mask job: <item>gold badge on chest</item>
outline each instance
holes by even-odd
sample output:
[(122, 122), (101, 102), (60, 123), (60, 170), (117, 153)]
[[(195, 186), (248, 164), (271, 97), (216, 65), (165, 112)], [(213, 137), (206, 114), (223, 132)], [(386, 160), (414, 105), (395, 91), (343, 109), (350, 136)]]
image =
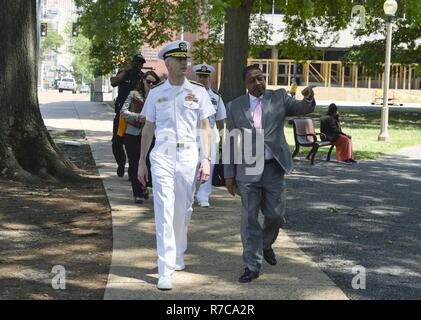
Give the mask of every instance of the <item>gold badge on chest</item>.
[(190, 93), (185, 96), (185, 101), (198, 102), (198, 100), (196, 96), (192, 93)]

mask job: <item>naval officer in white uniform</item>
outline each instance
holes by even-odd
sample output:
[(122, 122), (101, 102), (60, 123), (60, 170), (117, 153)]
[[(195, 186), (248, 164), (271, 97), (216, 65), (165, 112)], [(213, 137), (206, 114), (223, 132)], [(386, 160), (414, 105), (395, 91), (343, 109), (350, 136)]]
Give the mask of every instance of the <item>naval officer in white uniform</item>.
[[(211, 164), (210, 177), (214, 176), (213, 175), (214, 164), (218, 162), (218, 156), (217, 158), (219, 148), (216, 144), (216, 138), (224, 127), (224, 120), (226, 117), (226, 109), (222, 98), (219, 93), (211, 89), (210, 76), (216, 71), (211, 65), (205, 64), (198, 64), (193, 67), (198, 82), (204, 85), (211, 99), (211, 101), (215, 110), (215, 114), (209, 118), (210, 125), (212, 130), (211, 149)], [(209, 199), (212, 189), (212, 180), (211, 177), (208, 181), (200, 185), (196, 195), (196, 199), (199, 206), (204, 207), (209, 207)], [(215, 123), (216, 124), (217, 132), (215, 129)]]
[[(152, 88), (145, 102), (142, 115), (147, 119), (142, 133), (141, 148), (138, 175), (140, 182), (145, 186), (148, 179), (148, 170), (146, 164), (146, 156), (155, 133), (155, 145), (150, 154), (151, 170), (153, 182), (154, 210), (155, 216), (159, 277), (157, 288), (163, 290), (172, 290), (171, 276), (174, 271), (185, 269), (184, 254), (187, 248), (187, 229), (191, 217), (196, 170), (200, 162), (198, 177), (203, 183), (209, 179), (210, 171), (210, 148), (211, 130), (208, 118), (214, 114), (215, 110), (205, 88), (200, 84), (187, 80), (186, 75), (190, 44), (186, 41), (176, 40), (160, 50), (158, 57), (164, 60), (168, 71), (168, 79)], [(201, 152), (199, 157), (197, 139), (200, 135)]]

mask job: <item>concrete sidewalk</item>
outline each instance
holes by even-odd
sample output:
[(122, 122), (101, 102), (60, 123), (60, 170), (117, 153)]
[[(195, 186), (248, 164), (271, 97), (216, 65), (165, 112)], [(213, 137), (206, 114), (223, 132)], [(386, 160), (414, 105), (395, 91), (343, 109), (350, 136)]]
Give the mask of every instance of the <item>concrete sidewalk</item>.
[(127, 180), (127, 175), (123, 178), (118, 178), (115, 173), (116, 167), (111, 151), (112, 110), (101, 103), (79, 102), (58, 102), (44, 105), (41, 109), (45, 123), (49, 128), (58, 129), (84, 130), (90, 145), (112, 209), (113, 225), (113, 255), (109, 278), (104, 299), (347, 299), (346, 295), (329, 278), (282, 230), (273, 248), (278, 256), (278, 265), (273, 267), (263, 263), (261, 277), (249, 284), (241, 284), (236, 281), (243, 270), (241, 257), (242, 249), (240, 237), (240, 202), (238, 197), (232, 199), (223, 188), (216, 188), (211, 199), (212, 208), (206, 209), (195, 207), (189, 230), (189, 246), (185, 261), (186, 271), (176, 272), (173, 277), (173, 291), (163, 292), (156, 289), (157, 276), (155, 241), (155, 228), (153, 215), (152, 198), (147, 204), (137, 205), (133, 202), (130, 184)]

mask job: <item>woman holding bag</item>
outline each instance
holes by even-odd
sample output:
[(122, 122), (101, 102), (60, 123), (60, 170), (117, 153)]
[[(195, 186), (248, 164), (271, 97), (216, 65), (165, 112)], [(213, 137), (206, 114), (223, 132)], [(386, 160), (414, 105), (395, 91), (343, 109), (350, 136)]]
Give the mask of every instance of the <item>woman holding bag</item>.
[(140, 149), (141, 133), (145, 119), (140, 114), (143, 108), (144, 101), (145, 101), (151, 87), (159, 83), (160, 79), (154, 71), (147, 71), (136, 86), (135, 90), (131, 91), (122, 108), (120, 114), (127, 121), (127, 126), (124, 137), (124, 144), (126, 149), (129, 162), (129, 179), (131, 182), (134, 199), (135, 203), (141, 204), (149, 198), (149, 192), (147, 187), (143, 187), (137, 178), (137, 173), (140, 154)]

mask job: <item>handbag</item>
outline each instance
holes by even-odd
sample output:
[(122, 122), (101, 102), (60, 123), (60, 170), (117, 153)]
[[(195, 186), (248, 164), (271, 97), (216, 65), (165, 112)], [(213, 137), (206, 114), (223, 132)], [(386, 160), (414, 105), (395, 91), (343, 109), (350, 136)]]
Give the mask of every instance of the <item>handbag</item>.
[(220, 155), (219, 160), (220, 161), (216, 164), (214, 164), (214, 168), (212, 178), (212, 185), (216, 187), (218, 187), (225, 186), (224, 171), (224, 166), (222, 162), (222, 158)]
[(125, 134), (127, 127), (127, 122), (123, 116), (121, 115), (120, 114), (119, 121), (117, 135), (121, 137), (123, 137)]
[[(129, 111), (135, 113), (140, 113), (143, 109), (144, 104), (144, 100), (143, 99), (138, 91), (134, 90), (130, 92), (132, 99), (129, 107)], [(139, 129), (144, 125), (138, 121), (134, 121), (126, 120), (129, 124)]]

